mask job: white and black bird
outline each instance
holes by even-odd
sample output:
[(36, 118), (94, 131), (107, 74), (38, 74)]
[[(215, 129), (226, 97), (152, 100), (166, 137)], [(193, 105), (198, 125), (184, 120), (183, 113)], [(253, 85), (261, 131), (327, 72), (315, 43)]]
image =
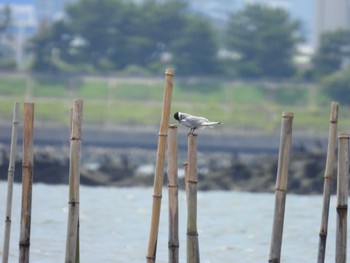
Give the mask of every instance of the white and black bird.
[(195, 116), (185, 113), (180, 112), (176, 112), (174, 115), (174, 118), (182, 125), (186, 127), (190, 128), (190, 133), (193, 134), (196, 129), (200, 128), (211, 127), (217, 125), (222, 124), (222, 122), (213, 122), (208, 120), (207, 118)]

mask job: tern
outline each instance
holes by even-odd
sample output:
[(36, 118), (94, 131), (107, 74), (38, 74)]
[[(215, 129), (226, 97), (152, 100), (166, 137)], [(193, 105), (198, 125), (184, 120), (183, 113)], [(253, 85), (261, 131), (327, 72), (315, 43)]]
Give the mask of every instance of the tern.
[(216, 122), (210, 121), (206, 118), (192, 115), (185, 113), (180, 112), (176, 112), (174, 115), (174, 118), (182, 125), (186, 127), (190, 128), (190, 134), (193, 134), (196, 129), (200, 128), (211, 127), (217, 125), (222, 124), (222, 122)]

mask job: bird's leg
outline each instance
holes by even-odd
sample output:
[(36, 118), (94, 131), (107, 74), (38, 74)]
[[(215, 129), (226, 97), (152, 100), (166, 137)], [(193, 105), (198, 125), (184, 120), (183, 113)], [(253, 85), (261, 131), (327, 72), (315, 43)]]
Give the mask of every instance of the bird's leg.
[(187, 135), (192, 134), (194, 135), (194, 130), (195, 132), (196, 128), (191, 128), (189, 134)]

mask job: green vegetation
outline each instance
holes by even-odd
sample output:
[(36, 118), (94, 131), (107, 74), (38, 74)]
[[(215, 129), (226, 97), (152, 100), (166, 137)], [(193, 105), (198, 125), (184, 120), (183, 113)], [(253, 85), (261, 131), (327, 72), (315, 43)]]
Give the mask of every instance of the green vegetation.
[[(68, 113), (74, 98), (84, 98), (84, 123), (98, 125), (159, 125), (164, 87), (164, 79), (158, 79), (92, 78), (72, 78), (68, 77), (49, 79), (37, 78), (26, 76), (18, 75), (8, 77), (0, 75), (0, 116), (3, 121), (10, 122), (12, 117), (12, 106), (14, 101), (35, 101), (36, 120), (40, 122), (55, 122), (63, 124), (68, 124)], [(282, 111), (291, 111), (295, 113), (294, 127), (298, 130), (306, 130), (327, 132), (330, 106), (331, 99), (322, 93), (320, 88), (313, 86), (271, 83), (228, 82), (211, 80), (202, 81), (198, 79), (179, 80), (175, 77), (174, 84), (172, 112), (179, 111), (187, 112), (208, 117), (210, 119), (219, 119), (225, 123), (225, 129), (239, 130), (246, 129), (265, 132), (279, 131), (281, 116)], [(349, 127), (350, 107), (341, 104), (341, 112), (340, 129)]]

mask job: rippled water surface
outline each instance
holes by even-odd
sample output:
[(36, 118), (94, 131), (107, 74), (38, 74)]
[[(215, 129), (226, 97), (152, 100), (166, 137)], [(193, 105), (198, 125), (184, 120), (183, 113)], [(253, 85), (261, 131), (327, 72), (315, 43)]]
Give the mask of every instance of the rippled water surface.
[[(82, 263), (111, 262), (144, 262), (148, 244), (153, 188), (126, 188), (80, 187), (80, 251)], [(274, 203), (274, 194), (258, 194), (231, 192), (198, 192), (198, 225), (201, 263), (224, 262), (268, 262)], [(36, 263), (64, 263), (66, 231), (67, 227), (67, 210), (68, 186), (52, 186), (35, 184), (33, 189), (30, 261)], [(316, 262), (322, 199), (322, 196), (304, 196), (288, 195), (286, 211), (282, 251), (282, 262), (288, 263), (303, 262)], [(20, 218), (21, 186), (16, 183), (14, 190), (10, 255), (10, 262), (17, 262)], [(157, 255), (157, 262), (167, 262), (168, 222), (167, 188), (163, 188), (162, 206)], [(184, 191), (179, 192), (180, 235), (180, 252), (181, 262), (186, 262), (186, 203)], [(331, 209), (326, 262), (334, 262), (335, 236), (335, 197), (331, 201)], [(2, 247), (5, 213), (5, 205), (7, 186), (5, 182), (0, 182), (0, 217), (2, 224), (0, 229), (1, 251)]]

